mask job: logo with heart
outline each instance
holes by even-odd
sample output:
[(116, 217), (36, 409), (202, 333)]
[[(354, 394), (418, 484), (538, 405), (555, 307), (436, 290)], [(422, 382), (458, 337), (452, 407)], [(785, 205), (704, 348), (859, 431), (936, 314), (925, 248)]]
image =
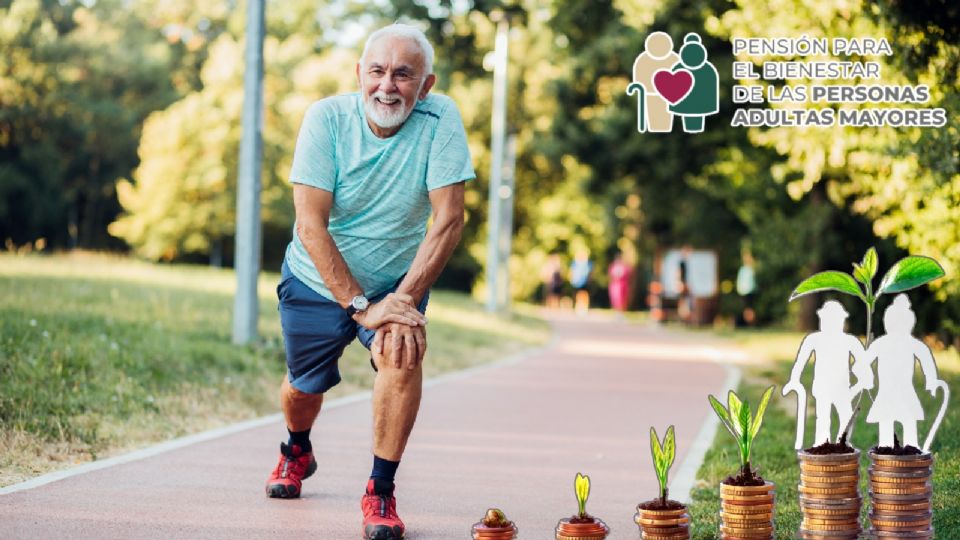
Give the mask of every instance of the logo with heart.
[(691, 32), (685, 35), (679, 51), (675, 51), (673, 41), (668, 33), (657, 31), (648, 35), (644, 43), (644, 50), (633, 60), (632, 81), (626, 88), (627, 95), (637, 95), (637, 132), (670, 133), (677, 119), (686, 133), (699, 133), (703, 131), (706, 117), (719, 113), (719, 74), (708, 58), (708, 52), (697, 33)]
[(685, 69), (680, 69), (672, 72), (663, 68), (653, 75), (653, 84), (658, 93), (667, 101), (674, 105), (682, 100), (692, 91), (694, 80), (692, 73)]

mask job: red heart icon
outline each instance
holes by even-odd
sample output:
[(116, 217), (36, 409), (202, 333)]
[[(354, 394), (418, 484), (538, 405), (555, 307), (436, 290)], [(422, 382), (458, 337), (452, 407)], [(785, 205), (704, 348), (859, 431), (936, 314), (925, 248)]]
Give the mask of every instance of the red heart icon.
[(665, 69), (656, 71), (653, 77), (653, 84), (658, 93), (671, 104), (676, 104), (687, 96), (693, 88), (693, 76), (688, 70), (682, 69), (672, 72)]

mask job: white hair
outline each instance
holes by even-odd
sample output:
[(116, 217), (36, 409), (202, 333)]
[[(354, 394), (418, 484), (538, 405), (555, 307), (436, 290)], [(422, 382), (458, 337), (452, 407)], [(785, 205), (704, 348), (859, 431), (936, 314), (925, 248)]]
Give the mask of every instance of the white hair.
[(390, 37), (395, 37), (406, 38), (413, 41), (417, 45), (420, 50), (424, 60), (425, 76), (433, 73), (433, 69), (434, 49), (427, 39), (424, 33), (419, 29), (413, 26), (401, 23), (395, 23), (376, 30), (370, 35), (367, 40), (360, 60), (361, 68), (364, 68), (364, 63), (368, 50), (373, 43), (381, 38)]

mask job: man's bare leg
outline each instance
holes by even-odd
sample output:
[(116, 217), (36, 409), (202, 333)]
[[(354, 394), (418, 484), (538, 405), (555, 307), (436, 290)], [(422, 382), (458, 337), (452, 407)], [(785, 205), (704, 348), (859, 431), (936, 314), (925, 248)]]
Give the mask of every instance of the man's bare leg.
[(312, 427), (321, 410), (323, 399), (323, 394), (310, 394), (302, 392), (293, 387), (289, 382), (288, 377), (285, 373), (281, 386), (280, 395), (281, 405), (288, 429), (293, 432), (304, 431)]
[(406, 367), (396, 368), (393, 362), (387, 361), (389, 346), (385, 346), (384, 355), (374, 355), (378, 370), (373, 389), (373, 451), (376, 456), (391, 461), (400, 461), (418, 413), (422, 392), (422, 369), (420, 365), (412, 370)]
[(280, 400), (290, 437), (287, 443), (281, 444), (281, 452), (280, 461), (268, 479), (266, 489), (267, 495), (272, 498), (295, 498), (300, 496), (302, 481), (312, 475), (317, 467), (309, 440), (310, 430), (321, 409), (324, 394), (310, 394), (299, 391), (290, 384), (287, 375), (284, 376), (280, 391)]

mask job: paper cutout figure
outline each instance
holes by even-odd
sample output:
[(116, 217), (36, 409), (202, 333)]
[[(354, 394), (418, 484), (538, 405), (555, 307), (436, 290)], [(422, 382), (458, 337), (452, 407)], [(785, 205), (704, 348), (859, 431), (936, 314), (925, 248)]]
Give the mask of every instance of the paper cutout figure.
[(908, 298), (905, 294), (898, 294), (884, 313), (884, 335), (876, 339), (868, 348), (862, 360), (863, 367), (855, 367), (855, 371), (862, 372), (866, 375), (853, 390), (858, 393), (860, 388), (871, 389), (874, 385), (872, 363), (876, 359), (879, 388), (866, 422), (879, 424), (879, 446), (894, 447), (894, 429), (896, 421), (901, 424), (903, 431), (903, 444), (920, 448), (917, 433), (917, 422), (924, 419), (924, 412), (912, 382), (914, 373), (915, 361), (919, 361), (921, 369), (926, 381), (926, 389), (935, 398), (938, 390), (942, 390), (944, 395), (941, 407), (922, 448), (927, 453), (945, 413), (949, 399), (949, 388), (945, 382), (939, 379), (936, 364), (930, 349), (921, 341), (913, 337), (912, 333), (916, 320)]
[(671, 71), (688, 70), (693, 77), (693, 86), (689, 93), (680, 101), (669, 106), (669, 110), (683, 119), (684, 131), (688, 133), (698, 133), (703, 131), (705, 116), (718, 113), (719, 107), (719, 77), (716, 69), (707, 59), (707, 52), (701, 41), (700, 35), (694, 33), (688, 33), (684, 38), (684, 44), (680, 50), (680, 62), (671, 67)]
[(629, 86), (641, 92), (638, 102), (638, 131), (642, 133), (646, 131), (657, 132), (671, 132), (673, 123), (673, 115), (668, 109), (668, 102), (660, 95), (653, 82), (655, 73), (665, 69), (669, 70), (680, 61), (679, 55), (673, 51), (673, 42), (670, 36), (663, 32), (653, 32), (645, 39), (644, 52), (637, 56), (633, 65), (633, 77), (634, 83)]
[[(858, 385), (867, 384), (872, 385), (872, 375), (863, 345), (857, 337), (844, 332), (844, 322), (848, 315), (841, 303), (829, 299), (817, 312), (820, 319), (820, 331), (807, 335), (801, 344), (788, 384), (783, 387), (783, 396), (794, 390), (798, 397), (797, 426), (795, 449), (801, 449), (803, 445), (806, 410), (806, 390), (799, 379), (811, 355), (815, 355), (814, 366), (814, 377), (811, 392), (816, 404), (816, 421), (814, 445), (837, 440), (853, 413), (852, 402), (858, 391)], [(831, 437), (831, 413), (834, 408), (837, 412), (839, 423), (837, 437)], [(853, 366), (858, 383), (850, 388), (851, 356), (855, 359)]]

